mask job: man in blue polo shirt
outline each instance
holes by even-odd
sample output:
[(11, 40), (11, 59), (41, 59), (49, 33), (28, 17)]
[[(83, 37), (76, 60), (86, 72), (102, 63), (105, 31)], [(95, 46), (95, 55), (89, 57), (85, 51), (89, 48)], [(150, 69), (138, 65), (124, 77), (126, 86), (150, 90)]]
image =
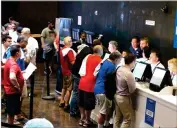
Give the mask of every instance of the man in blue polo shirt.
[[(25, 48), (27, 44), (27, 40), (26, 37), (22, 36), (19, 36), (17, 40), (17, 43), (13, 43), (12, 45), (20, 45), (21, 49), (20, 47), (21, 53), (21, 59), (20, 57), (17, 61), (17, 65), (18, 64), (22, 72), (23, 71), (25, 70), (25, 64), (24, 57), (25, 59), (24, 54), (24, 48)], [(9, 47), (4, 55), (4, 59), (6, 59), (10, 58), (11, 54), (10, 51), (10, 47)]]
[(116, 70), (116, 66), (120, 63), (122, 57), (121, 56), (120, 52), (115, 52), (111, 53), (108, 59), (107, 59), (102, 63), (97, 75), (96, 82), (94, 89), (94, 91), (96, 98), (97, 102), (96, 107), (98, 107), (100, 111), (99, 110), (98, 123), (98, 128), (103, 128), (104, 120), (107, 126), (109, 123), (109, 119), (107, 117), (109, 113), (110, 115), (110, 110), (112, 106), (112, 101), (107, 98), (105, 94), (105, 85), (104, 83), (107, 75), (114, 72)]
[(141, 58), (142, 56), (142, 51), (140, 47), (139, 46), (140, 39), (136, 36), (134, 36), (131, 41), (131, 45), (129, 49), (132, 54), (136, 56), (136, 58)]

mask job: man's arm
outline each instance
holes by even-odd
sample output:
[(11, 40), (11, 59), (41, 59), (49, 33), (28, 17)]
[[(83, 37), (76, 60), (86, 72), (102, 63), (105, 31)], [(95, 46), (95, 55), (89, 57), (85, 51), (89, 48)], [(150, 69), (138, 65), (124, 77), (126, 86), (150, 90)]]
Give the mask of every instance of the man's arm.
[(44, 28), (41, 34), (41, 47), (44, 48), (44, 38), (46, 37), (45, 30)]
[(135, 79), (134, 78), (133, 74), (129, 73), (128, 72), (126, 79), (128, 87), (130, 93), (133, 93), (135, 91), (136, 87)]
[(18, 82), (17, 81), (16, 74), (14, 72), (10, 72), (10, 76), (9, 77), (11, 82), (14, 88), (15, 87), (19, 92), (20, 90), (20, 86)]
[(59, 36), (56, 36), (56, 39), (54, 41), (54, 46), (57, 52), (58, 52), (59, 48)]
[(75, 62), (75, 57), (72, 51), (70, 50), (68, 53), (69, 62), (73, 65)]

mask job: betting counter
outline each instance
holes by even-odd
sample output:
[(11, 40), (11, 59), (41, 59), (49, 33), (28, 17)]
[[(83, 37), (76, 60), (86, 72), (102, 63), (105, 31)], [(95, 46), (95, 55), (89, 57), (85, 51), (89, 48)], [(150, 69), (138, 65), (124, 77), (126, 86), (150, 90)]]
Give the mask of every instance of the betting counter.
[(168, 89), (163, 92), (163, 90), (160, 92), (155, 92), (150, 90), (149, 87), (149, 83), (146, 83), (136, 82), (136, 87), (137, 87), (135, 95), (133, 99), (133, 104), (135, 112), (134, 117), (135, 117), (133, 121), (132, 120), (133, 126), (132, 124), (133, 128), (149, 128), (153, 127), (158, 128), (177, 128), (177, 96), (173, 96), (172, 94), (168, 93), (169, 89)]

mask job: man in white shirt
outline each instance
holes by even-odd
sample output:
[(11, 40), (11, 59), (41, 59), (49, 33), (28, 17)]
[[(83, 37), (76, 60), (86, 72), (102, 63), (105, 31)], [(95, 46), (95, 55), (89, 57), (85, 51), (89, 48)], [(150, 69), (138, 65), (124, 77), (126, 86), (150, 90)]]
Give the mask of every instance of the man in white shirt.
[(12, 37), (12, 42), (15, 43), (16, 43), (18, 38), (17, 29), (17, 25), (14, 23), (11, 24), (12, 29), (8, 30), (9, 32), (9, 36)]
[(38, 48), (39, 48), (37, 40), (35, 38), (31, 37), (31, 33), (29, 28), (23, 28), (22, 31), (22, 35), (26, 36), (28, 39), (28, 43), (26, 47), (27, 52), (26, 53), (27, 60), (31, 62), (36, 65), (36, 56)]
[(152, 65), (151, 66), (152, 74), (154, 72), (156, 67), (164, 68), (165, 70), (165, 68), (160, 61), (160, 55), (158, 51), (152, 50), (150, 56), (149, 60), (146, 62)]

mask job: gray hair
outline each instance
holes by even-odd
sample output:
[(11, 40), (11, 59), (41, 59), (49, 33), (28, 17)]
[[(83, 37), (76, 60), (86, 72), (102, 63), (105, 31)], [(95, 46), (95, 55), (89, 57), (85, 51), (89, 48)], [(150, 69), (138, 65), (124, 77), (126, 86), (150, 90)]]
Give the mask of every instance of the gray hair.
[(30, 33), (30, 28), (25, 27), (25, 28), (22, 29), (22, 33), (25, 33), (30, 34), (31, 32)]
[(25, 36), (22, 35), (18, 37), (17, 42), (20, 43), (22, 41), (28, 42), (28, 38)]
[(101, 57), (103, 54), (103, 47), (101, 45), (97, 45), (93, 47), (93, 53), (99, 54)]
[(114, 41), (110, 41), (109, 44), (111, 44), (116, 47), (117, 50), (118, 48), (118, 42)]

